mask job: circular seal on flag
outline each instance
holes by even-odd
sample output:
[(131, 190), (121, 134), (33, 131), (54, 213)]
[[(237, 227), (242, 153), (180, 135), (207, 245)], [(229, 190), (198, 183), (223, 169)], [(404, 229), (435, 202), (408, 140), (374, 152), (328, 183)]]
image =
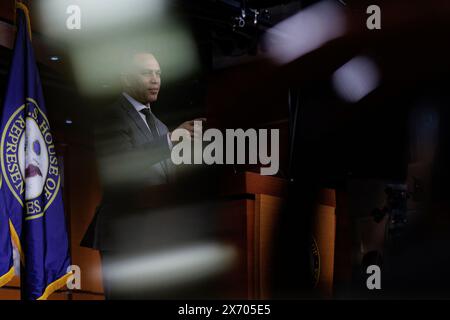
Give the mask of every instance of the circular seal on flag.
[(57, 158), (48, 120), (34, 99), (27, 98), (27, 102), (16, 110), (7, 121), (1, 139), (1, 167), (6, 184), (13, 195), (25, 210), (27, 215), (26, 220), (42, 217), (55, 198), (59, 190), (60, 182), (60, 175)]

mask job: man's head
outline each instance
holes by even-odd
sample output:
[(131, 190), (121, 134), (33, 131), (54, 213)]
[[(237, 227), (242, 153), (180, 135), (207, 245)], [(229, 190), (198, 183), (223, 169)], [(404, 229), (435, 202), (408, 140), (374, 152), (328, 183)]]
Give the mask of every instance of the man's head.
[(130, 59), (132, 61), (127, 61), (125, 70), (122, 74), (122, 85), (125, 92), (140, 102), (144, 104), (150, 103), (156, 101), (157, 99), (161, 83), (161, 72), (159, 63), (151, 53), (141, 52), (131, 54)]

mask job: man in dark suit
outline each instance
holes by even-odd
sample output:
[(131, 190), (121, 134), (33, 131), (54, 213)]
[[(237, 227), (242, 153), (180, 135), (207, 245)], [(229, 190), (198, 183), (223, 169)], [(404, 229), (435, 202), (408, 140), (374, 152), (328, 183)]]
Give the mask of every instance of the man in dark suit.
[[(95, 141), (98, 164), (103, 190), (103, 200), (97, 208), (95, 216), (80, 245), (100, 250), (103, 266), (105, 297), (108, 299), (125, 298), (129, 297), (118, 294), (117, 286), (106, 276), (105, 265), (112, 263), (123, 254), (147, 246), (146, 228), (144, 215), (135, 214), (139, 211), (133, 206), (137, 195), (146, 187), (171, 183), (174, 179), (174, 166), (169, 158), (172, 146), (171, 133), (165, 125), (151, 111), (152, 103), (157, 100), (161, 82), (161, 72), (159, 63), (151, 53), (137, 52), (132, 54), (121, 77), (123, 91), (121, 96), (102, 116), (100, 120), (95, 126)], [(193, 120), (185, 122), (178, 127), (186, 129), (193, 135)]]

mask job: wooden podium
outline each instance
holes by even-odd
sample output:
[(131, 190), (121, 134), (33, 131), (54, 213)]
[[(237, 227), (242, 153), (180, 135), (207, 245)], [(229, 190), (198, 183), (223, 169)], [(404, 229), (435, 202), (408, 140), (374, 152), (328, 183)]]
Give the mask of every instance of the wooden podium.
[(224, 223), (230, 223), (234, 224), (233, 230), (237, 233), (230, 240), (236, 244), (241, 251), (239, 269), (235, 271), (239, 273), (237, 278), (244, 282), (240, 288), (241, 292), (232, 298), (267, 299), (271, 298), (271, 289), (270, 285), (272, 272), (273, 262), (272, 258), (273, 254), (274, 235), (284, 203), (284, 198), (287, 193), (287, 182), (282, 179), (270, 176), (263, 176), (249, 172), (234, 175), (227, 179), (224, 185), (223, 194), (226, 200), (223, 206)]
[[(266, 299), (271, 298), (271, 290), (270, 283), (272, 272), (273, 237), (287, 192), (287, 182), (282, 179), (270, 176), (261, 176), (255, 173), (247, 172), (231, 175), (221, 180), (220, 196), (216, 207), (218, 211), (209, 213), (217, 217), (217, 229), (219, 234), (214, 234), (213, 237), (232, 246), (238, 252), (233, 266), (217, 280), (217, 290), (220, 298), (231, 299)], [(73, 262), (82, 268), (82, 290), (74, 290), (69, 296), (69, 292), (64, 289), (51, 295), (49, 300), (86, 300), (101, 299), (101, 270), (97, 252), (90, 249), (79, 247), (79, 241), (91, 218), (93, 210), (84, 209), (80, 212), (85, 213), (83, 220), (75, 218), (70, 225), (71, 229), (72, 256)], [(0, 290), (0, 299), (20, 299), (19, 279), (14, 279), (8, 285)], [(161, 194), (168, 193), (165, 186), (146, 191), (147, 195), (155, 195), (151, 197), (147, 196), (141, 205), (146, 206), (150, 203), (155, 204), (155, 200), (158, 196), (158, 190)], [(85, 206), (91, 203), (80, 202)]]
[[(176, 199), (172, 204), (182, 208), (184, 201), (201, 203), (206, 200), (215, 202), (214, 211), (200, 213), (200, 219), (210, 220), (213, 215), (210, 233), (210, 240), (217, 241), (230, 247), (236, 254), (234, 261), (227, 271), (213, 280), (216, 284), (214, 291), (214, 297), (226, 299), (271, 299), (271, 280), (273, 264), (274, 238), (276, 229), (288, 189), (287, 181), (273, 176), (264, 176), (251, 172), (244, 172), (219, 176), (218, 184), (219, 188), (206, 198), (194, 199), (203, 192), (199, 185), (189, 193), (185, 192), (184, 185), (178, 186), (178, 192), (170, 186), (164, 186), (152, 187), (144, 191), (136, 202), (140, 208), (156, 207), (165, 203), (164, 194), (177, 194)], [(206, 188), (215, 188), (212, 184)]]

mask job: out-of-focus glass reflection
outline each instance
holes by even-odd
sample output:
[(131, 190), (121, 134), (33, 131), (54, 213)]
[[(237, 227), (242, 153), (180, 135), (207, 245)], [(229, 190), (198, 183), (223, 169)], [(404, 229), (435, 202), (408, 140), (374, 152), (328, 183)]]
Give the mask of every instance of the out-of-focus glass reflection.
[(359, 56), (352, 59), (337, 70), (335, 72), (332, 77), (333, 86), (338, 95), (347, 102), (356, 102), (360, 100), (375, 89), (379, 85), (380, 77), (379, 71), (375, 63), (370, 58), (362, 56)]
[(284, 20), (269, 30), (266, 35), (265, 40), (269, 54), (276, 63), (283, 64), (288, 63), (318, 48), (329, 41), (343, 35), (346, 29), (345, 16), (338, 2), (323, 1)]
[[(129, 54), (129, 50), (152, 52), (157, 58), (163, 68), (163, 81), (168, 82), (185, 76), (195, 70), (198, 65), (196, 48), (187, 29), (169, 10), (170, 1), (154, 0), (129, 0), (125, 1), (117, 0), (46, 0), (39, 3), (38, 10), (43, 25), (42, 29), (46, 36), (57, 44), (63, 43), (72, 64), (78, 86), (81, 92), (90, 96), (102, 96), (118, 92), (120, 85), (118, 78), (123, 68), (122, 64), (123, 56)], [(66, 11), (69, 6), (78, 6), (80, 14), (80, 29), (70, 29), (66, 27), (66, 22), (70, 15)]]
[(209, 243), (199, 243), (155, 253), (149, 253), (145, 255), (127, 256), (128, 257), (108, 261), (104, 261), (104, 277), (110, 281), (119, 291), (156, 291), (160, 289), (165, 289), (204, 280), (217, 275), (225, 271), (233, 265), (237, 256), (237, 250), (232, 246), (220, 243), (211, 242)]
[(81, 27), (80, 32), (75, 35), (81, 38), (89, 38), (96, 39), (102, 32), (115, 31), (129, 26), (134, 23), (145, 20), (150, 20), (155, 23), (160, 21), (167, 12), (171, 0), (130, 0), (126, 1), (120, 0), (41, 0), (39, 4), (40, 15), (46, 19), (42, 19), (43, 26), (46, 34), (61, 40), (66, 36), (72, 33), (68, 28), (63, 28), (66, 24), (67, 19), (74, 11), (67, 8), (77, 6), (81, 15)]

